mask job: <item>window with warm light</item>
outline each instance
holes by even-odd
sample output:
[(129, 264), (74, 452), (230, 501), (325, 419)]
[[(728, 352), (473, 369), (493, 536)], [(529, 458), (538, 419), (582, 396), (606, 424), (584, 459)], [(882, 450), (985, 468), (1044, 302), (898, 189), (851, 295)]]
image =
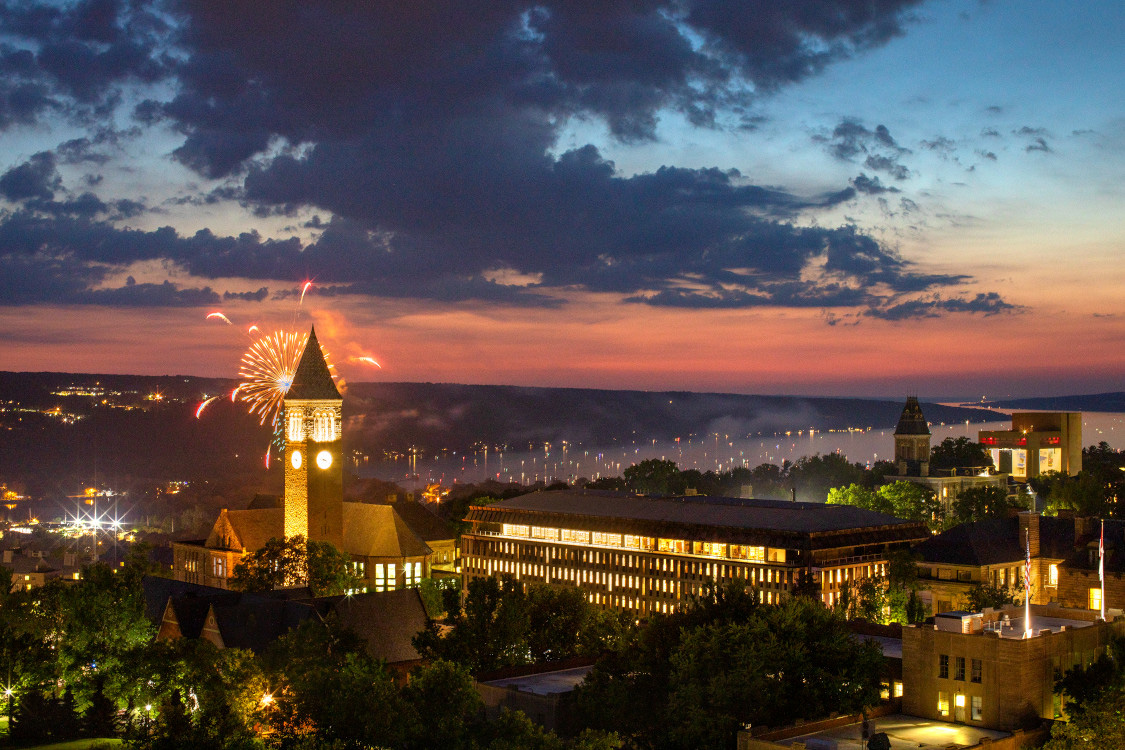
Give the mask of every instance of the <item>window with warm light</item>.
[(1100, 588), (1091, 588), (1089, 591), (1089, 609), (1094, 610), (1100, 610), (1102, 605), (1102, 593)]
[(1051, 564), (1049, 567), (1049, 574), (1048, 585), (1053, 586), (1058, 586), (1058, 564)]
[(335, 439), (336, 428), (334, 411), (326, 410), (320, 410), (314, 413), (312, 439), (317, 442), (327, 442)]
[(943, 691), (939, 691), (938, 696), (938, 702), (937, 709), (939, 715), (945, 717), (949, 715), (949, 707), (948, 694)]
[(304, 428), (303, 415), (300, 410), (294, 410), (289, 413), (288, 422), (287, 435), (288, 441), (300, 441), (304, 440)]

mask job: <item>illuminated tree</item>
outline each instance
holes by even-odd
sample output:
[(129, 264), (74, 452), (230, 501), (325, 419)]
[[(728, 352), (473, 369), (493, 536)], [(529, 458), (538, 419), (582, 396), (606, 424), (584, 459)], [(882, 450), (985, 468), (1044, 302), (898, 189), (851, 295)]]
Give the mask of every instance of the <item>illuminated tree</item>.
[(969, 438), (963, 436), (955, 438), (947, 438), (931, 449), (930, 462), (930, 471), (947, 469), (970, 468), (993, 468), (993, 460), (988, 450), (978, 443), (974, 442)]
[(229, 584), (234, 590), (261, 592), (273, 590), (277, 588), (307, 585), (315, 596), (339, 595), (362, 586), (362, 581), (351, 573), (350, 557), (327, 542), (307, 542), (302, 535), (286, 538), (270, 538), (261, 549), (244, 557), (235, 567)]

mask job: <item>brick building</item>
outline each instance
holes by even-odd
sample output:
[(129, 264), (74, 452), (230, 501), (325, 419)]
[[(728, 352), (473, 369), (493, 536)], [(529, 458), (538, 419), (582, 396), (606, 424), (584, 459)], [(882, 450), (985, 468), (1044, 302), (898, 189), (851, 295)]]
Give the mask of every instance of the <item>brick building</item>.
[(462, 536), (462, 570), (465, 589), (475, 577), (509, 575), (521, 581), (581, 587), (593, 604), (632, 611), (640, 615), (674, 611), (702, 591), (708, 582), (735, 578), (760, 591), (765, 603), (776, 602), (792, 593), (805, 580), (819, 589), (826, 604), (833, 605), (845, 583), (884, 573), (888, 555), (930, 536), (925, 525), (845, 505), (704, 497), (652, 498), (589, 489), (532, 493), (468, 511), (471, 530)]
[(1064, 706), (1054, 692), (1055, 673), (1077, 665), (1087, 666), (1104, 653), (1111, 637), (1125, 635), (1125, 620), (1118, 611), (1113, 622), (1100, 622), (1095, 612), (1047, 606), (1032, 606), (1032, 637), (1024, 638), (1024, 608), (1016, 607), (979, 613), (951, 612), (935, 616), (934, 624), (904, 627), (902, 634), (903, 681), (902, 712), (925, 718), (1006, 730), (1037, 724), (1040, 720), (1064, 717)]
[(914, 549), (921, 557), (918, 566), (922, 601), (932, 612), (939, 613), (966, 607), (965, 596), (974, 584), (988, 584), (1018, 589), (1022, 600), (1022, 569), (1027, 554), (1024, 540), (1030, 535), (1032, 565), (1032, 603), (1043, 604), (1059, 601), (1058, 588), (1062, 562), (1071, 555), (1075, 540), (1073, 519), (1045, 517), (1033, 512), (1025, 512), (1016, 517), (998, 518), (959, 525), (924, 541)]

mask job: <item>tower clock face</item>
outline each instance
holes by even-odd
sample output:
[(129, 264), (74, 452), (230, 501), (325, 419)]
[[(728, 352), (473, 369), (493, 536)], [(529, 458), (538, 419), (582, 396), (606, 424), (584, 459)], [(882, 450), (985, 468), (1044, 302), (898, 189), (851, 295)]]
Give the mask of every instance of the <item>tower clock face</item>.
[(302, 455), (300, 451), (294, 450), (291, 455), (291, 464), (294, 469), (300, 469), (302, 464)]
[(321, 469), (328, 469), (332, 464), (332, 456), (330, 452), (326, 450), (323, 450), (318, 453), (316, 460), (317, 466)]

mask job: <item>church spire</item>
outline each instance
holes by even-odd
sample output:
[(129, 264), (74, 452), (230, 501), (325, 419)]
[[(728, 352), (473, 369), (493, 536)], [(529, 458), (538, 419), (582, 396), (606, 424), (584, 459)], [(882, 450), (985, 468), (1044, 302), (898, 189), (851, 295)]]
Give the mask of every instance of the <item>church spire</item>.
[(306, 345), (294, 374), (293, 380), (285, 399), (314, 400), (325, 400), (342, 398), (333, 380), (313, 327), (310, 332)]

